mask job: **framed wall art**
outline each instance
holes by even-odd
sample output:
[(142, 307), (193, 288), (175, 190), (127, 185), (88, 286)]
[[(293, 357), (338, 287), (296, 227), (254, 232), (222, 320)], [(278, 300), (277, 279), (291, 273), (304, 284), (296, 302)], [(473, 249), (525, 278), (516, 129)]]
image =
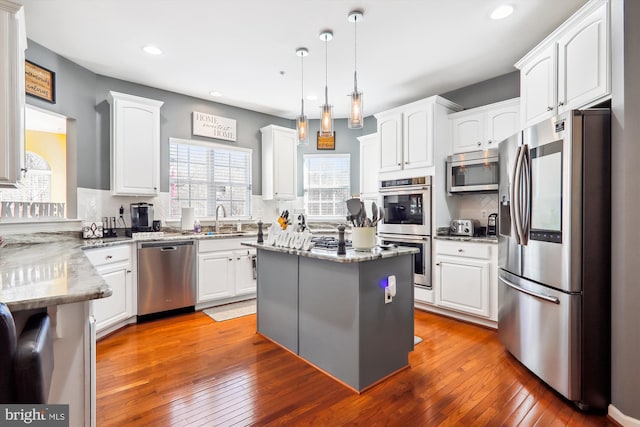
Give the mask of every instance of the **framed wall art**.
[(55, 73), (52, 71), (26, 60), (25, 63), (25, 91), (27, 95), (36, 97), (51, 103), (55, 103)]
[(328, 137), (325, 137), (320, 135), (320, 131), (317, 131), (317, 150), (335, 150), (335, 134), (336, 136), (335, 130), (332, 135)]

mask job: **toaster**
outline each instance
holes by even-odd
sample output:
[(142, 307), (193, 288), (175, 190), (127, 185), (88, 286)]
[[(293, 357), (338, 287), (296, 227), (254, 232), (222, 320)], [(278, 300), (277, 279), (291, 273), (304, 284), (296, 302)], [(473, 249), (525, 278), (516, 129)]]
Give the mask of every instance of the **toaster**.
[(466, 236), (473, 237), (478, 231), (479, 225), (479, 221), (470, 219), (455, 219), (450, 222), (450, 235), (457, 236)]

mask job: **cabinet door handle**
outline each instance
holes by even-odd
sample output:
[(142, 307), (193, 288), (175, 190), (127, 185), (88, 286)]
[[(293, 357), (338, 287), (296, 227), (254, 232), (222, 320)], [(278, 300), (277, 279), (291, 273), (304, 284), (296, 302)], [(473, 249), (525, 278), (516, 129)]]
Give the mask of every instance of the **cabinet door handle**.
[(154, 186), (154, 191), (157, 191), (157, 187)]
[(104, 258), (107, 260), (111, 260), (113, 257), (112, 255), (108, 255)]
[(398, 166), (401, 166), (401, 163), (397, 163)]
[(558, 106), (559, 104), (559, 108), (560, 107), (564, 105), (564, 102), (560, 101), (562, 102), (559, 102)]
[(242, 258), (238, 257), (237, 256), (237, 260), (240, 260)]
[(463, 252), (463, 250), (464, 249), (460, 248), (458, 250), (459, 253)]
[(478, 141), (477, 144), (477, 146), (481, 146), (482, 145), (481, 141)]
[(409, 162), (407, 161), (405, 161), (404, 164), (409, 164)]
[(439, 262), (434, 265), (439, 266), (440, 266), (440, 262)]
[(233, 261), (233, 258), (228, 258), (228, 261)]
[(553, 109), (553, 107), (549, 106), (547, 107), (547, 111), (552, 111)]
[(488, 144), (492, 144), (493, 141), (490, 139), (488, 140)]
[(126, 270), (127, 275), (128, 274), (132, 273), (132, 270), (128, 270), (130, 269)]

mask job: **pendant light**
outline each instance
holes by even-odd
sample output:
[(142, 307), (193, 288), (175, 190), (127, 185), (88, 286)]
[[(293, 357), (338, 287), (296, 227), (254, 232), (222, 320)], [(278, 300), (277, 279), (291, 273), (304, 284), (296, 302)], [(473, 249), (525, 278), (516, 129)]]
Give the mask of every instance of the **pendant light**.
[(357, 22), (362, 21), (363, 19), (363, 12), (359, 10), (353, 10), (348, 15), (348, 21), (354, 23), (354, 87), (353, 91), (349, 96), (349, 107), (348, 128), (355, 129), (363, 128), (363, 93), (357, 89), (357, 73), (356, 69), (357, 61)]
[(328, 74), (327, 45), (329, 41), (333, 39), (333, 33), (329, 29), (320, 33), (320, 39), (325, 42), (325, 103), (321, 107), (322, 111), (321, 113), (320, 136), (327, 137), (333, 136), (333, 106), (328, 103), (328, 89), (327, 78)]
[(308, 122), (307, 117), (304, 112), (304, 64), (303, 66), (304, 57), (308, 55), (309, 53), (307, 48), (302, 47), (296, 50), (296, 55), (301, 58), (301, 111), (300, 115), (297, 119), (296, 124), (298, 143), (298, 145), (308, 145)]

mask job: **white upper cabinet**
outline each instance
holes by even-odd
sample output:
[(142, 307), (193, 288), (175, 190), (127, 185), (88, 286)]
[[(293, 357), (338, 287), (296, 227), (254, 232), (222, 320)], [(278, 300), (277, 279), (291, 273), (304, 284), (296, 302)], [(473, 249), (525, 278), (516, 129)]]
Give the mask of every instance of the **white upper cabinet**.
[(403, 161), (402, 156), (403, 153), (402, 148), (403, 143), (402, 138), (402, 113), (397, 113), (376, 115), (378, 121), (377, 126), (379, 138), (379, 147), (380, 153), (379, 157), (380, 165), (380, 171), (384, 172), (401, 170)]
[(0, 0), (0, 65), (0, 118), (0, 187), (13, 187), (20, 181), (24, 155), (24, 120), (25, 98), (25, 72), (24, 67), (27, 42), (24, 20), (23, 9), (21, 5), (5, 0)]
[(404, 106), (376, 114), (379, 143), (379, 172), (397, 172), (407, 170), (423, 169), (434, 165), (434, 144), (437, 126), (446, 126), (446, 123), (441, 123), (435, 118), (440, 116), (434, 113), (436, 108), (445, 108), (446, 112), (459, 111), (461, 107), (441, 97), (433, 96)]
[(450, 114), (449, 118), (451, 123), (452, 139), (452, 152), (457, 153), (494, 148), (498, 147), (499, 142), (520, 130), (520, 102), (519, 98), (509, 100)]
[(297, 143), (295, 130), (274, 125), (270, 125), (260, 129), (262, 133), (262, 196), (264, 200), (295, 200), (297, 192)]
[(578, 25), (570, 27), (558, 41), (558, 99), (559, 113), (585, 105), (592, 101), (610, 93), (610, 61), (608, 4), (604, 3), (581, 20)]
[(377, 198), (379, 185), (378, 175), (379, 165), (378, 137), (377, 133), (361, 136), (357, 138), (360, 142), (360, 197), (363, 199)]
[(587, 107), (607, 98), (611, 91), (611, 59), (609, 28), (609, 0), (591, 0), (515, 65), (521, 70), (521, 119), (524, 127), (529, 126), (568, 110)]
[(111, 108), (111, 191), (113, 195), (136, 196), (155, 196), (159, 193), (160, 173), (160, 108), (163, 102), (131, 95), (110, 91), (108, 97)]

